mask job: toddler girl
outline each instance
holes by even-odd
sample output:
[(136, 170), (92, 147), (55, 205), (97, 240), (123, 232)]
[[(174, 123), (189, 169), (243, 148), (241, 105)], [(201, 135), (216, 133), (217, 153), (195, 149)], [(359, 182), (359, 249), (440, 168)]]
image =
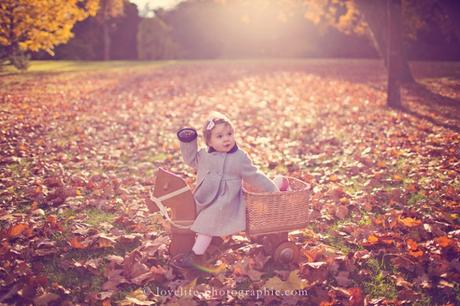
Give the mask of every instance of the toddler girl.
[(226, 236), (245, 230), (246, 222), (246, 212), (242, 192), (242, 184), (243, 180), (252, 186), (258, 192), (274, 192), (279, 191), (277, 186), (254, 166), (246, 153), (237, 147), (234, 136), (234, 127), (228, 118), (223, 114), (214, 112), (206, 122), (203, 128), (203, 135), (207, 148), (198, 149), (197, 142), (197, 131), (192, 128), (183, 128), (177, 132), (184, 162), (197, 170), (197, 179), (194, 194), (198, 216), (192, 225), (191, 230), (197, 233), (196, 239), (191, 253), (184, 257), (181, 261), (175, 264), (181, 267), (191, 267), (200, 261), (200, 255), (204, 254), (211, 241), (213, 236)]

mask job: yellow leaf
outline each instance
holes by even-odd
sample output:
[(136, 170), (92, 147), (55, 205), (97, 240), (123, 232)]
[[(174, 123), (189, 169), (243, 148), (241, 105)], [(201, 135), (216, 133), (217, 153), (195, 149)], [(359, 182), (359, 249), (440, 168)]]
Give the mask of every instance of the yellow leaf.
[(183, 287), (184, 291), (186, 290), (190, 290), (195, 288), (197, 284), (197, 278), (194, 278), (193, 280), (188, 283), (184, 286)]
[(421, 221), (410, 217), (404, 218), (399, 217), (399, 222), (405, 226), (408, 227), (416, 227), (420, 225), (421, 225), (422, 222)]
[(331, 175), (329, 178), (329, 179), (331, 182), (335, 182), (339, 181), (339, 179), (337, 175)]
[(281, 290), (297, 290), (304, 289), (307, 285), (308, 284), (306, 280), (301, 279), (298, 274), (299, 270), (295, 270), (290, 272), (288, 279), (285, 281), (283, 281), (279, 278), (275, 276), (275, 277), (268, 279), (264, 286), (264, 287), (268, 289)]
[(148, 300), (148, 299), (145, 293), (142, 289), (138, 289), (129, 293), (128, 293), (125, 299), (119, 302), (119, 305), (151, 305), (156, 304), (156, 302)]

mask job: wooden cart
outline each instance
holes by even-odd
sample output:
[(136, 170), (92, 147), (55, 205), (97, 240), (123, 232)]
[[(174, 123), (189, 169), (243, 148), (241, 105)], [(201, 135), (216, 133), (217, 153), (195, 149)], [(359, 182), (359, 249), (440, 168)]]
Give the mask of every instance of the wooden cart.
[[(246, 204), (247, 216), (246, 233), (250, 239), (261, 243), (266, 253), (272, 255), (275, 261), (285, 263), (297, 260), (300, 251), (295, 244), (288, 240), (288, 231), (304, 228), (308, 222), (308, 212), (307, 205), (310, 193), (310, 186), (306, 183), (297, 179), (288, 177), (291, 190), (283, 192), (269, 193), (259, 193), (251, 191), (250, 186), (243, 185), (243, 193)], [(172, 173), (160, 168), (157, 173), (153, 192), (147, 204), (151, 212), (159, 211), (167, 220), (171, 226), (168, 230), (171, 236), (169, 251), (172, 257), (189, 252), (195, 240), (195, 233), (189, 229), (196, 217), (195, 202), (191, 190), (182, 178)], [(219, 239), (215, 239), (206, 252), (215, 253)]]

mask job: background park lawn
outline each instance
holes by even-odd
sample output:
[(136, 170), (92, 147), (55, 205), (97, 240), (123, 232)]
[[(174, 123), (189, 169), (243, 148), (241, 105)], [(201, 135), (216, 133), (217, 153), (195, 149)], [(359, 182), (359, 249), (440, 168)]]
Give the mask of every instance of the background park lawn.
[[(0, 303), (71, 304), (158, 304), (182, 302), (193, 305), (201, 302), (278, 304), (283, 303), (329, 303), (357, 305), (401, 302), (422, 305), (460, 303), (459, 267), (460, 235), (460, 136), (460, 64), (456, 62), (412, 62), (411, 67), (417, 83), (402, 88), (402, 109), (386, 108), (386, 73), (382, 62), (377, 60), (241, 60), (134, 62), (123, 61), (99, 62), (32, 62), (28, 73), (5, 70), (0, 74), (0, 258)], [(168, 238), (160, 216), (148, 212), (145, 202), (154, 182), (154, 173), (160, 166), (177, 173), (193, 184), (194, 172), (182, 163), (175, 131), (186, 125), (199, 128), (211, 109), (227, 113), (236, 126), (238, 145), (249, 153), (255, 163), (269, 175), (284, 174), (310, 182), (313, 193), (307, 205), (311, 221), (309, 227), (291, 232), (290, 237), (301, 250), (300, 261), (286, 265), (275, 264), (262, 248), (242, 234), (226, 239), (221, 259), (205, 273), (188, 278), (168, 267)], [(290, 290), (288, 296), (250, 294), (263, 289)], [(193, 289), (196, 296), (166, 294), (177, 288)], [(212, 296), (208, 293), (217, 288), (226, 294)], [(300, 296), (301, 289), (309, 296)]]

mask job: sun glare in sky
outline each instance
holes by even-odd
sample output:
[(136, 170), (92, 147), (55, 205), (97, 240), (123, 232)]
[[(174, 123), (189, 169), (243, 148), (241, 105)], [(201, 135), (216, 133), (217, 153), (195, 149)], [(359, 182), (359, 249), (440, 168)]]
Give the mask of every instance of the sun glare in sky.
[(179, 3), (185, 1), (183, 0), (131, 0), (129, 1), (135, 4), (136, 4), (139, 10), (142, 11), (146, 6), (148, 4), (150, 9), (162, 8), (167, 9), (172, 8)]

